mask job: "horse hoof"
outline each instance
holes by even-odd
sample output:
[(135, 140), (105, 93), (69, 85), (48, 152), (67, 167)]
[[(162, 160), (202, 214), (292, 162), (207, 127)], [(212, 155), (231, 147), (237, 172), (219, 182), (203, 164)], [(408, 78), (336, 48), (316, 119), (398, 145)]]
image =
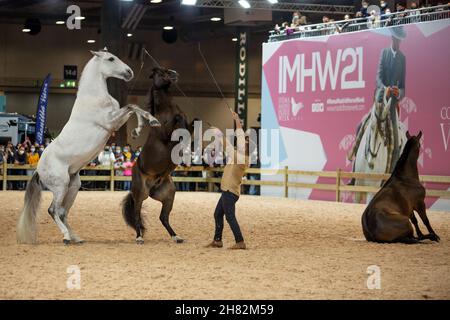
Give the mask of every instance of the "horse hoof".
[(149, 122), (150, 126), (156, 127), (161, 126), (160, 122), (156, 120), (152, 120)]
[(144, 239), (142, 237), (138, 237), (137, 239), (136, 237), (136, 244), (141, 245), (145, 244), (144, 243)]
[(430, 240), (437, 242), (441, 241), (440, 240), (440, 237), (436, 234), (432, 234), (430, 237)]
[(173, 236), (172, 238), (175, 243), (183, 243), (184, 241), (184, 239), (178, 236)]
[(64, 239), (63, 240), (63, 244), (65, 245), (69, 245), (70, 244), (70, 240)]

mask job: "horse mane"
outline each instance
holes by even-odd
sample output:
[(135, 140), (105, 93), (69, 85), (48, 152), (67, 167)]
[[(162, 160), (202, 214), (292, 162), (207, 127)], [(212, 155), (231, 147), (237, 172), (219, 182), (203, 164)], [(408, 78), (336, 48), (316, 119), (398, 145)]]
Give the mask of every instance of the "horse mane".
[[(84, 83), (87, 73), (90, 69), (90, 68), (93, 63), (95, 57), (92, 57), (87, 63), (84, 67), (81, 74), (80, 79), (78, 83), (78, 89), (82, 87)], [(77, 93), (80, 91), (79, 89)]]

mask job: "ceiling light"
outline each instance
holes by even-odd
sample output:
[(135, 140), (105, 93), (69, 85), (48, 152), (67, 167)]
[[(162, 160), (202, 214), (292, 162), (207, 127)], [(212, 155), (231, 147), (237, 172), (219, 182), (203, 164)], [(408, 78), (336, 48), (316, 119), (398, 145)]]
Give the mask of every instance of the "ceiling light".
[(58, 25), (62, 25), (65, 24), (65, 21), (60, 20), (56, 21), (57, 26)]
[(251, 7), (250, 3), (246, 0), (240, 0), (238, 1), (241, 6), (246, 9), (250, 8)]
[(95, 43), (96, 41), (92, 39), (88, 40), (87, 39), (87, 43)]
[(274, 4), (278, 3), (278, 0), (268, 0), (269, 3)]
[(32, 30), (28, 28), (24, 28), (23, 27), (22, 32), (28, 33)]
[(195, 5), (197, 1), (198, 0), (182, 0), (182, 4), (185, 5)]
[(83, 16), (78, 16), (73, 19), (77, 20), (83, 20), (86, 18)]
[(237, 42), (239, 40), (236, 38), (232, 38), (233, 43), (234, 42)]
[(150, 2), (154, 4), (160, 3), (163, 1), (161, 0), (150, 0)]
[(219, 17), (212, 17), (210, 20), (214, 22), (217, 22), (223, 20)]
[(171, 26), (164, 26), (163, 29), (166, 30), (171, 30), (175, 27)]
[(127, 33), (127, 37), (132, 37), (134, 35), (131, 33)]

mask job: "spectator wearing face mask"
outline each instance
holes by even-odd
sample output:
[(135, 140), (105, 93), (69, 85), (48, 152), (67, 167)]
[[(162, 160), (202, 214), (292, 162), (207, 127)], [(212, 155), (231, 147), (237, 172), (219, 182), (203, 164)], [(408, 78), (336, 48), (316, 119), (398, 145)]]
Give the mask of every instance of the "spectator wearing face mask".
[(388, 6), (386, 2), (386, 1), (381, 0), (380, 3), (380, 14), (383, 15), (386, 13), (386, 8), (387, 10)]
[(115, 158), (114, 154), (111, 150), (111, 147), (107, 145), (102, 152), (99, 153), (98, 160), (99, 164), (103, 166), (109, 166), (114, 163), (116, 159)]
[[(124, 159), (123, 165), (124, 169), (123, 171), (123, 175), (127, 177), (131, 177), (132, 175), (132, 167), (133, 167), (135, 163), (131, 161), (131, 154), (130, 157), (124, 155), (125, 161)], [(131, 181), (124, 181), (123, 184), (123, 188), (126, 192), (127, 191), (131, 190)]]
[(368, 1), (363, 0), (361, 3), (361, 7), (359, 11), (361, 12), (362, 17), (368, 17), (369, 15), (368, 8), (369, 4)]
[[(114, 164), (115, 174), (117, 176), (123, 176), (124, 174), (123, 170), (125, 169), (124, 164), (123, 166), (124, 161), (124, 157), (123, 156), (120, 151), (120, 153), (116, 153), (116, 160)], [(115, 184), (115, 188), (118, 190), (124, 190), (123, 187), (123, 181), (116, 181)], [(116, 151), (119, 151), (117, 150), (121, 147), (116, 146)]]
[[(10, 142), (8, 142), (5, 148), (4, 155), (5, 160), (7, 164), (14, 164), (15, 152), (15, 150), (13, 144)], [(11, 191), (16, 184), (16, 182), (14, 182), (8, 181), (7, 184), (7, 189)], [(10, 169), (8, 169), (7, 172), (8, 175), (12, 175), (15, 173), (14, 170)]]
[(131, 161), (132, 156), (131, 147), (128, 143), (124, 148), (123, 150), (123, 154), (125, 158), (126, 159), (130, 159)]
[(40, 145), (38, 151), (39, 156), (41, 157), (43, 152), (44, 152), (45, 148), (45, 146), (44, 145)]
[[(31, 165), (32, 166), (37, 166), (38, 163), (40, 158), (38, 153), (36, 152), (36, 148), (33, 144), (33, 146), (31, 146), (30, 151), (31, 152), (27, 153), (27, 164)], [(34, 170), (27, 170), (27, 174), (28, 176), (32, 176), (34, 172)]]
[(37, 147), (33, 146), (30, 148), (30, 152), (27, 155), (27, 164), (34, 166), (38, 166), (37, 165), (39, 161), (40, 157), (38, 153), (37, 151), (36, 153), (36, 148)]
[(132, 155), (132, 161), (136, 161), (139, 156), (141, 152), (142, 148), (141, 146), (138, 146), (136, 150)]
[(118, 157), (122, 156), (122, 148), (120, 146), (116, 146), (114, 150), (114, 154), (116, 158), (116, 161)]
[(299, 20), (301, 16), (300, 12), (298, 10), (294, 12), (293, 15), (291, 23), (291, 27), (294, 28), (298, 26), (299, 24)]
[(421, 21), (420, 14), (420, 10), (418, 10), (418, 7), (416, 2), (411, 2), (410, 6), (410, 10), (413, 10), (409, 12), (410, 22), (411, 23), (416, 23)]
[[(15, 153), (14, 160), (14, 164), (17, 165), (23, 165), (27, 164), (27, 155), (25, 151), (25, 147), (21, 145), (20, 145), (18, 150), (19, 151)], [(16, 187), (20, 190), (24, 190), (25, 188), (25, 181), (18, 181)], [(26, 174), (26, 170), (20, 169), (16, 169), (18, 170), (14, 170), (16, 175), (24, 175)]]
[[(98, 161), (99, 165), (108, 167), (114, 164), (115, 160), (116, 160), (114, 154), (111, 150), (110, 146), (106, 145), (104, 149), (99, 155), (98, 157)], [(107, 189), (108, 185), (108, 181), (102, 181), (99, 185), (100, 188)], [(98, 172), (98, 175), (103, 175), (101, 176), (110, 175), (110, 171), (107, 171), (103, 170)]]

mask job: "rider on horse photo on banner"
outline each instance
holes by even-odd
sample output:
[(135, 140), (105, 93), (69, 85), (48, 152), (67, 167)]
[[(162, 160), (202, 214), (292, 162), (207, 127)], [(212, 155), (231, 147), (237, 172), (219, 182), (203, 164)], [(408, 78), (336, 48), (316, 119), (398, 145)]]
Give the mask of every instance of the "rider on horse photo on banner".
[[(356, 134), (355, 143), (348, 156), (349, 160), (353, 160), (353, 171), (358, 172), (381, 173), (391, 173), (406, 142), (406, 128), (399, 120), (399, 102), (405, 95), (405, 86), (406, 60), (404, 55), (400, 50), (400, 44), (402, 40), (406, 38), (406, 32), (402, 26), (389, 27), (392, 39), (391, 46), (382, 50), (377, 70), (376, 81), (376, 85), (372, 110), (366, 115), (358, 126)], [(353, 179), (349, 184), (360, 185), (380, 185), (375, 181), (365, 181), (362, 179)], [(357, 202), (359, 202), (359, 195), (357, 194)]]

